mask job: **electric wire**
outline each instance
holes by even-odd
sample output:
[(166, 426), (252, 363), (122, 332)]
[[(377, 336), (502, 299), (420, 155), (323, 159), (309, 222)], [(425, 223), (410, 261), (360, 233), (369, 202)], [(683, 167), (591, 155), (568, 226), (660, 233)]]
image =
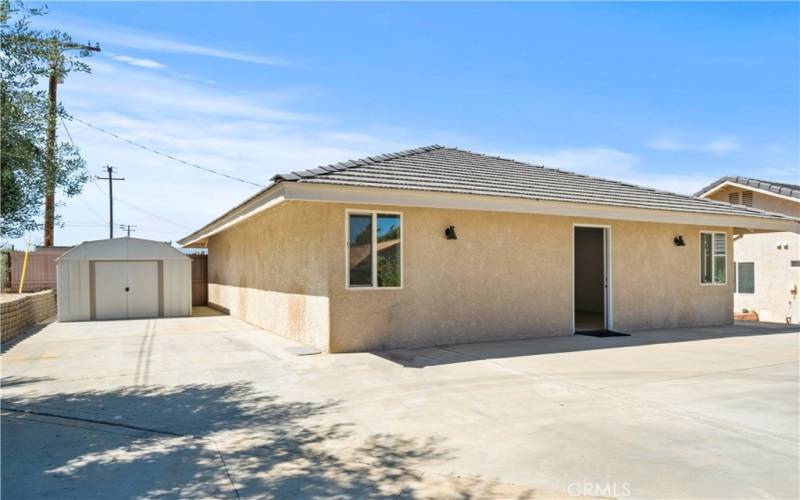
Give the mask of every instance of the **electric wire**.
[(195, 168), (217, 175), (233, 180), (261, 188), (263, 188), (263, 185), (213, 169), (191, 162), (184, 160), (142, 144), (95, 125), (76, 117), (71, 117), (72, 120), (76, 121), (96, 130), (116, 138), (120, 140), (145, 150), (188, 166)]

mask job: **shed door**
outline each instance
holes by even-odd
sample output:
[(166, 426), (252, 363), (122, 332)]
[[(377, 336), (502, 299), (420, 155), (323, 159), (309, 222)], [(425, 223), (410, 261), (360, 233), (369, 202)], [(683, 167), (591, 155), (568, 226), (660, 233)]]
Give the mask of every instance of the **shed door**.
[(158, 263), (153, 261), (146, 261), (142, 262), (128, 262), (127, 318), (150, 318), (159, 316)]
[(95, 265), (95, 318), (99, 320), (154, 317), (159, 317), (159, 304), (160, 300), (158, 276), (158, 263), (154, 261), (130, 261), (126, 262), (118, 261), (107, 262), (97, 261)]
[(125, 289), (127, 281), (127, 262), (95, 262), (95, 316), (97, 320), (116, 319), (127, 319), (127, 299)]

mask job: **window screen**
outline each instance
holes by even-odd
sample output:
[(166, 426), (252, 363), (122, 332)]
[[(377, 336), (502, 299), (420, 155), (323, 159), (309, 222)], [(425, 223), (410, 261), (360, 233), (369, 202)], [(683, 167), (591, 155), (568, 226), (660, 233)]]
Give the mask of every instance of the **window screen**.
[(736, 293), (747, 294), (754, 294), (754, 288), (755, 270), (753, 262), (738, 262), (736, 265), (735, 281)]

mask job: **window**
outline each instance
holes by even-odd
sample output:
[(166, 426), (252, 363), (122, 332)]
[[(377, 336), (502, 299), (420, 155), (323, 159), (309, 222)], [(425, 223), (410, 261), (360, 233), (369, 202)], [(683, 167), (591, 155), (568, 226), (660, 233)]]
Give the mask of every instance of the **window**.
[(729, 203), (736, 205), (738, 205), (740, 201), (739, 192), (732, 192), (730, 193), (729, 194)]
[(726, 233), (721, 233), (701, 232), (700, 236), (701, 264), (701, 284), (726, 284), (726, 264), (727, 260), (726, 249)]
[(402, 218), (400, 213), (358, 212), (347, 212), (347, 253), (348, 265), (347, 288), (398, 288), (402, 286), (401, 245)]
[(753, 203), (753, 192), (751, 191), (743, 191), (742, 194), (742, 204), (749, 207), (752, 207)]
[(754, 262), (736, 262), (734, 265), (734, 287), (735, 293), (746, 294), (754, 294)]

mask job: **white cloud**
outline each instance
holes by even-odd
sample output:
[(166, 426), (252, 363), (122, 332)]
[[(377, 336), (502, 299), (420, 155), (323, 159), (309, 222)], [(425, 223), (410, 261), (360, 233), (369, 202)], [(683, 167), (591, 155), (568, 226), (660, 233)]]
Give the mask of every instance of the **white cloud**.
[(646, 143), (646, 147), (653, 150), (664, 151), (696, 151), (720, 154), (737, 150), (742, 147), (734, 138), (726, 137), (718, 138), (710, 141), (697, 143), (684, 141), (671, 136), (662, 136), (654, 139)]
[(264, 65), (279, 66), (291, 66), (290, 62), (282, 58), (225, 49), (175, 40), (160, 34), (140, 31), (131, 30), (125, 27), (99, 23), (95, 22), (89, 23), (83, 19), (61, 15), (51, 15), (44, 18), (34, 18), (33, 23), (36, 27), (50, 28), (55, 23), (61, 29), (69, 33), (76, 39), (88, 39), (103, 46), (108, 45), (166, 53), (195, 55)]
[(692, 194), (715, 179), (714, 176), (691, 174), (666, 174), (650, 172), (640, 167), (641, 159), (637, 155), (616, 149), (596, 147), (594, 148), (562, 149), (557, 150), (501, 154), (501, 156), (517, 159), (528, 163), (604, 178), (681, 194)]
[[(256, 93), (234, 92), (173, 77), (167, 72), (159, 72), (92, 58), (93, 74), (72, 74), (60, 88), (60, 97), (69, 112), (76, 117), (168, 154), (265, 185), (274, 174), (411, 147), (436, 141), (414, 139), (419, 132), (395, 129), (390, 133), (377, 126), (351, 129), (326, 116), (295, 112), (292, 107), (320, 97), (317, 89), (272, 89)], [(115, 204), (115, 223), (138, 225), (135, 236), (163, 240), (176, 240), (208, 222), (255, 192), (256, 188), (174, 162), (102, 133), (76, 121), (68, 121), (67, 125), (92, 174), (100, 174), (105, 163), (117, 167), (119, 176), (127, 178), (113, 185), (115, 196), (158, 216), (150, 216), (119, 202)], [(99, 188), (90, 182), (79, 197), (67, 199), (59, 195), (58, 200), (67, 204), (58, 209), (68, 227), (56, 230), (56, 244), (73, 244), (107, 237), (108, 202), (105, 182), (97, 181)], [(59, 140), (68, 140), (63, 128), (59, 127)], [(36, 233), (33, 241), (41, 240), (41, 234)], [(13, 243), (24, 245), (24, 239)]]
[(125, 63), (134, 66), (152, 69), (161, 69), (166, 68), (166, 65), (150, 59), (138, 58), (125, 55), (121, 55), (112, 53), (108, 53), (106, 56), (116, 61)]
[(629, 171), (632, 167), (638, 163), (639, 159), (636, 155), (615, 149), (605, 148), (580, 148), (576, 149), (564, 149), (527, 153), (516, 154), (511, 156), (515, 159), (532, 164), (572, 171), (580, 172), (585, 174), (606, 177), (612, 177), (617, 174)]

